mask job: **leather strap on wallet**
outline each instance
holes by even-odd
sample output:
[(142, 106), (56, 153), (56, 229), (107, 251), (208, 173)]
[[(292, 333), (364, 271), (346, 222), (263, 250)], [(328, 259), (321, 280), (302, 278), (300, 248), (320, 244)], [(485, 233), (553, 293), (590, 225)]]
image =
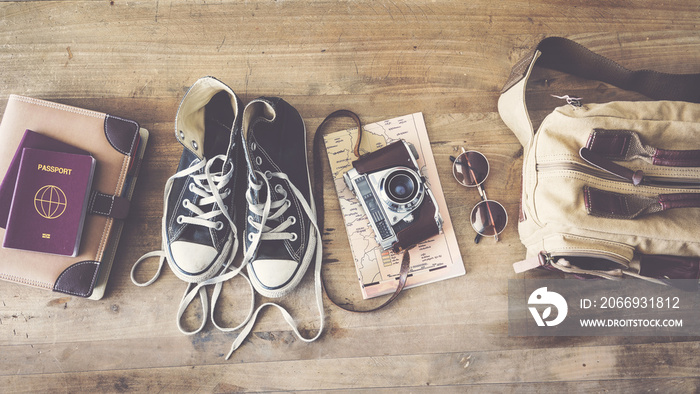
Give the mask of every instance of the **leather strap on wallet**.
[[(323, 167), (320, 163), (320, 159), (321, 140), (323, 135), (322, 130), (329, 120), (340, 117), (348, 117), (353, 119), (357, 125), (358, 132), (358, 136), (356, 144), (354, 148), (354, 154), (359, 157), (359, 148), (361, 140), (362, 128), (361, 122), (358, 116), (353, 112), (346, 110), (337, 110), (326, 117), (317, 128), (313, 143), (313, 147), (314, 163), (318, 163), (314, 168), (314, 196), (316, 200), (317, 222), (319, 228), (323, 233), (324, 229), (324, 198), (323, 177)], [(403, 250), (403, 255), (396, 289), (393, 294), (378, 306), (367, 309), (355, 309), (344, 306), (333, 299), (328, 292), (325, 285), (325, 281), (321, 275), (323, 287), (330, 301), (337, 306), (347, 311), (362, 313), (371, 312), (381, 309), (394, 301), (405, 286), (410, 268), (410, 260), (409, 247)]]
[(129, 211), (130, 203), (129, 198), (101, 193), (92, 189), (89, 201), (88, 209), (88, 213), (92, 214), (96, 214), (109, 217), (116, 219), (125, 219)]

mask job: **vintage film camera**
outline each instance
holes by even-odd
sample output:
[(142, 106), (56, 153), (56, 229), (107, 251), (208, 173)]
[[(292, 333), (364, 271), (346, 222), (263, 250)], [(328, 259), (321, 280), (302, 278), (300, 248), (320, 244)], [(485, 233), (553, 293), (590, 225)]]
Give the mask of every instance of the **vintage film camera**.
[(415, 147), (402, 139), (376, 151), (363, 156), (352, 163), (354, 167), (343, 176), (348, 187), (356, 196), (367, 214), (379, 244), (384, 250), (392, 248), (396, 253), (441, 232), (443, 220), (439, 213), (436, 201), (432, 192), (427, 186), (416, 161), (418, 157)]

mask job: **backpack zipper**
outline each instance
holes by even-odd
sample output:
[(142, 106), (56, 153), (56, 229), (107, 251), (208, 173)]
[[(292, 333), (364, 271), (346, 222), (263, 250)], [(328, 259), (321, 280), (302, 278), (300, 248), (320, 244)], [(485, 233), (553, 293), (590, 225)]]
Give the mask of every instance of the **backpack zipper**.
[(623, 267), (628, 267), (630, 262), (625, 258), (616, 254), (598, 250), (580, 250), (574, 251), (568, 250), (562, 254), (558, 254), (556, 250), (553, 250), (548, 252), (542, 251), (537, 255), (541, 265), (551, 265), (556, 263), (560, 259), (568, 257), (578, 257), (602, 259), (609, 260), (622, 266)]
[[(634, 185), (634, 181), (630, 179), (615, 175), (615, 174), (580, 163), (574, 162), (563, 162), (541, 163), (536, 164), (536, 171), (553, 171), (557, 170), (570, 171), (580, 173), (608, 181)], [(643, 175), (643, 181), (639, 185), (661, 188), (696, 189), (700, 189), (700, 179), (679, 177), (667, 177), (651, 176)]]
[(648, 176), (641, 170), (633, 170), (616, 163), (605, 157), (584, 147), (580, 149), (580, 157), (592, 166), (618, 178), (631, 182), (634, 186), (643, 185), (658, 187), (667, 187), (700, 188), (700, 178), (686, 178), (670, 177)]
[[(567, 251), (565, 255), (557, 255), (554, 251), (549, 252), (541, 251), (538, 257), (541, 265), (546, 266), (548, 265), (563, 272), (578, 275), (592, 275), (612, 280), (620, 280), (623, 276), (623, 268), (628, 269), (630, 262), (620, 256), (610, 253), (594, 250), (586, 251)], [(616, 268), (608, 270), (595, 270), (583, 269), (573, 265), (566, 259), (568, 257), (580, 257), (602, 259), (611, 261), (620, 265), (620, 268)]]
[[(585, 250), (575, 251), (567, 250), (565, 254), (560, 255), (553, 251), (540, 251), (536, 257), (527, 259), (513, 264), (514, 269), (517, 274), (538, 267), (551, 267), (560, 271), (573, 274), (584, 275), (593, 275), (609, 279), (616, 280), (622, 278), (622, 268), (629, 268), (630, 262), (625, 258), (616, 254), (595, 250)], [(565, 258), (578, 257), (602, 259), (608, 260), (618, 264), (620, 268), (608, 270), (587, 270), (571, 265)]]
[(606, 180), (618, 182), (622, 182), (620, 178), (611, 174), (580, 163), (569, 161), (560, 161), (562, 162), (539, 163), (536, 166), (536, 172), (545, 171), (557, 171), (555, 170), (571, 171), (581, 173)]

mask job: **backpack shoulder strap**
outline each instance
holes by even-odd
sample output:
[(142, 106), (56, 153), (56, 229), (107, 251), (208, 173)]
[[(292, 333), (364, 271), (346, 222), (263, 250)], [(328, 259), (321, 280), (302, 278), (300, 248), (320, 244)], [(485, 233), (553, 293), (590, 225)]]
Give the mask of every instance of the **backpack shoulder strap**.
[(516, 135), (522, 144), (526, 145), (534, 134), (533, 127), (528, 114), (525, 99), (525, 92), (527, 81), (536, 61), (539, 66), (564, 72), (583, 78), (605, 82), (626, 90), (634, 91), (656, 100), (670, 100), (700, 103), (700, 74), (676, 74), (664, 73), (648, 70), (630, 70), (607, 58), (591, 51), (576, 42), (560, 37), (549, 37), (544, 39), (522, 59), (513, 66), (511, 73), (501, 92), (498, 105), (499, 113), (506, 124)]

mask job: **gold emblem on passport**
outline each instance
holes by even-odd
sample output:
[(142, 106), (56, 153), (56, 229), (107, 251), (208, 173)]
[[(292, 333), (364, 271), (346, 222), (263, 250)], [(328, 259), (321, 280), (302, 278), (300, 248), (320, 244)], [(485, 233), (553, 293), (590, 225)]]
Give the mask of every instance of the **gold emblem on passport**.
[(34, 207), (39, 215), (47, 219), (55, 219), (61, 216), (65, 211), (67, 204), (67, 199), (65, 194), (59, 187), (52, 185), (47, 185), (40, 188), (35, 195), (34, 200)]

